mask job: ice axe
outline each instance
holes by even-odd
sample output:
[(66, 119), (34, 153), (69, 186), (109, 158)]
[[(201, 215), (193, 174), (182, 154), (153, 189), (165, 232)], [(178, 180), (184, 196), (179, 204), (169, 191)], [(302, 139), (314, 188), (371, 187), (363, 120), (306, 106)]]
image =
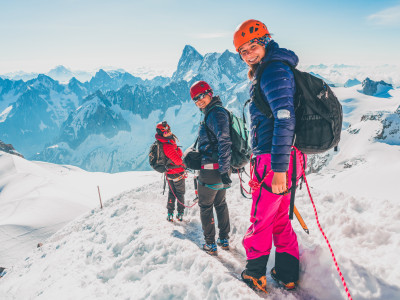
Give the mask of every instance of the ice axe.
[(293, 211), (295, 215), (303, 229), (307, 234), (309, 234), (309, 230), (303, 219), (300, 214), (299, 211), (298, 211), (296, 206), (294, 206), (294, 210)]

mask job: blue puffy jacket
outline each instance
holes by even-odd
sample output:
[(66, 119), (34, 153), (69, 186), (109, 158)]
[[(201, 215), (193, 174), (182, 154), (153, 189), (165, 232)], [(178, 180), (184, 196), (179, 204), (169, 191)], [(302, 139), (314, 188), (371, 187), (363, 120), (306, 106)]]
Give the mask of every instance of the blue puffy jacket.
[[(293, 73), (289, 67), (284, 62), (294, 67), (298, 64), (298, 58), (295, 53), (289, 50), (282, 48), (274, 41), (270, 41), (266, 47), (266, 54), (261, 63), (272, 61), (264, 70), (260, 82), (261, 93), (264, 100), (270, 105), (274, 118), (268, 118), (261, 112), (257, 108), (255, 104), (251, 102), (249, 107), (251, 118), (251, 133), (253, 154), (256, 155), (267, 153), (271, 153), (271, 167), (274, 172), (284, 172), (288, 170), (291, 148), (294, 136), (295, 122), (294, 106), (295, 82)], [(250, 92), (253, 96), (253, 85)]]
[(219, 169), (220, 174), (226, 173), (230, 170), (231, 152), (231, 142), (229, 122), (229, 113), (223, 108), (214, 106), (222, 106), (222, 103), (218, 96), (213, 98), (209, 105), (204, 109), (203, 113), (208, 115), (206, 122), (207, 126), (211, 132), (210, 133), (211, 142), (209, 139), (204, 124), (200, 124), (198, 146), (199, 144), (199, 150), (202, 155), (202, 165), (212, 163), (219, 163)]

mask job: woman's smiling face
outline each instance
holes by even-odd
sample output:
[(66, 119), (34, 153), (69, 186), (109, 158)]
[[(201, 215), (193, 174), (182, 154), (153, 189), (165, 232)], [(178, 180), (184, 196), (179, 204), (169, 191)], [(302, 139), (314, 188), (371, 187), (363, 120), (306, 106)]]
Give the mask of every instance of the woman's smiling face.
[(251, 42), (251, 41), (244, 44), (239, 48), (239, 52), (242, 58), (245, 62), (249, 66), (257, 64), (264, 58), (265, 54), (266, 51), (264, 46), (260, 45), (256, 42)]

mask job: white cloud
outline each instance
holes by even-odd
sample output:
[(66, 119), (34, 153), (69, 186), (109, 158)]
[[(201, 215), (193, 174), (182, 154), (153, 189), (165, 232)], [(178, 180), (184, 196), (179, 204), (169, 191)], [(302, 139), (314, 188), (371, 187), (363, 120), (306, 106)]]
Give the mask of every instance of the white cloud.
[(368, 15), (368, 20), (380, 25), (400, 25), (400, 5), (382, 10), (376, 13), (369, 16)]

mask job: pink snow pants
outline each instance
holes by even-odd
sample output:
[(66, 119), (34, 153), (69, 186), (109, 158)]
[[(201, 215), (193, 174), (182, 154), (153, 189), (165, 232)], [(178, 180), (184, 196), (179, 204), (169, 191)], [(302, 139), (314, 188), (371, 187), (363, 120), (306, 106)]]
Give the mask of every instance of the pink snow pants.
[[(250, 221), (252, 224), (248, 229), (244, 237), (242, 242), (246, 252), (248, 260), (257, 258), (264, 255), (269, 255), (272, 247), (272, 238), (276, 248), (276, 252), (281, 253), (285, 252), (299, 259), (299, 253), (297, 237), (292, 227), (288, 214), (290, 202), (290, 193), (283, 195), (278, 195), (268, 192), (265, 188), (261, 188), (253, 192), (252, 197), (253, 201), (252, 204)], [(271, 169), (271, 154), (257, 155), (254, 172), (258, 173), (260, 179)], [(297, 182), (302, 174), (302, 170), (303, 160), (305, 167), (306, 157), (300, 151), (296, 151), (297, 157), (296, 161), (297, 169)], [(292, 151), (289, 164), (288, 173), (288, 187), (291, 188), (291, 178), (293, 167), (293, 161), (294, 151)], [(273, 176), (273, 171), (271, 171), (264, 181), (270, 188)], [(255, 174), (252, 174), (254, 180), (257, 180)]]

